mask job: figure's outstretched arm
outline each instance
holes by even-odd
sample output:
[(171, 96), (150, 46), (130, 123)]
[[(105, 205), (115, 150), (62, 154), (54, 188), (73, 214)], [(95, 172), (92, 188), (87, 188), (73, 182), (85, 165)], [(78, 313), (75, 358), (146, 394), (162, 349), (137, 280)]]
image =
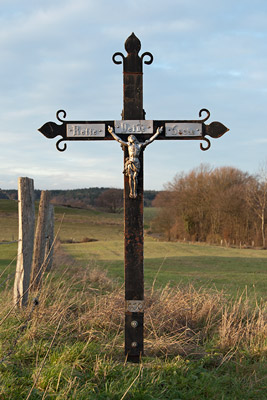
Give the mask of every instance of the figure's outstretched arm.
[(113, 137), (113, 138), (121, 144), (125, 146), (127, 146), (127, 142), (125, 142), (118, 137), (114, 132), (112, 127), (110, 126), (108, 126), (108, 130), (109, 132)]
[(143, 143), (142, 142), (142, 147), (144, 148), (155, 140), (159, 134), (163, 131), (163, 126), (159, 127), (161, 128), (157, 128), (157, 130), (155, 134), (149, 139), (147, 140)]

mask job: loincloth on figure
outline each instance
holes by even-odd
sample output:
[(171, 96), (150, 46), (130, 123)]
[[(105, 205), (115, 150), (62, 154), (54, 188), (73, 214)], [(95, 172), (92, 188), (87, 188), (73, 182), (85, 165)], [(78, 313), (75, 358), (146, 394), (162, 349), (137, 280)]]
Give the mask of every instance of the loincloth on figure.
[(135, 159), (134, 161), (129, 159), (130, 158), (126, 158), (126, 163), (125, 161), (124, 169), (123, 173), (127, 176), (129, 176), (129, 174), (133, 174), (134, 173), (138, 174), (140, 170), (140, 164), (139, 159)]

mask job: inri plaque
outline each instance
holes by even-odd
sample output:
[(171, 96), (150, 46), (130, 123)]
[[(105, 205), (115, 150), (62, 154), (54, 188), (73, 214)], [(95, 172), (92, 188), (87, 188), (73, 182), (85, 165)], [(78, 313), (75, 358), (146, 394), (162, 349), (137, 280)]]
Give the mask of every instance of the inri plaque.
[(147, 120), (120, 120), (118, 121), (114, 121), (115, 133), (118, 134), (123, 134), (121, 133), (130, 134), (135, 134), (133, 135), (140, 134), (153, 133), (153, 121)]

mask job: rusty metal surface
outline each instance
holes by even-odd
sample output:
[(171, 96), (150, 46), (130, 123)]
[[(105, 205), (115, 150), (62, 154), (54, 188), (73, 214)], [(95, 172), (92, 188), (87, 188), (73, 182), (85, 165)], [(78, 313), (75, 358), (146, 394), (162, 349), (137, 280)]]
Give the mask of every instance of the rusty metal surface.
[[(143, 151), (139, 154), (140, 170), (138, 175), (137, 196), (135, 199), (129, 197), (129, 188), (127, 176), (124, 176), (124, 219), (125, 223), (124, 227), (125, 241), (125, 301), (140, 300), (144, 300), (144, 271), (143, 267), (144, 261), (143, 215)], [(116, 53), (113, 57), (113, 62), (118, 63), (115, 56), (120, 55), (123, 60), (123, 103), (122, 120), (145, 120), (145, 115), (143, 108), (143, 82), (142, 63), (144, 55), (140, 57), (138, 54), (141, 48), (141, 44), (138, 38), (133, 34), (125, 41), (125, 48), (128, 53), (126, 57), (121, 53)], [(125, 353), (128, 361), (138, 362), (140, 357), (143, 353), (143, 312), (134, 313), (127, 310), (125, 314)], [(128, 148), (124, 146), (124, 166), (129, 156)], [(137, 321), (138, 325), (135, 329), (132, 325), (132, 321)], [(153, 58), (151, 54), (150, 61), (152, 62)]]
[(144, 313), (129, 313), (125, 315), (125, 344), (127, 344), (127, 348), (125, 348), (125, 354), (128, 361), (134, 362), (138, 363), (144, 351), (143, 342), (143, 335)]
[(139, 56), (139, 52), (141, 48), (141, 41), (132, 33), (125, 42), (125, 49), (128, 55), (126, 56), (119, 52), (113, 55), (113, 62), (120, 65), (122, 61), (115, 60), (118, 56), (122, 58), (123, 62), (123, 103), (124, 107), (122, 113), (122, 119), (136, 120), (137, 119), (145, 120), (145, 113), (143, 109), (143, 62), (144, 57), (148, 56), (149, 60), (144, 61), (147, 65), (153, 63), (153, 57), (151, 53), (147, 52)]
[[(143, 227), (143, 153), (139, 155), (140, 167), (140, 171), (138, 177), (137, 198), (133, 199), (129, 197), (129, 190), (128, 178), (124, 176), (124, 233), (125, 237), (124, 241), (125, 277), (125, 301), (132, 300), (144, 300), (144, 250)], [(136, 362), (136, 357), (143, 353), (143, 331), (142, 329), (143, 323), (135, 331), (130, 325), (131, 321), (136, 320), (135, 313), (126, 310), (125, 317), (125, 354), (128, 360)], [(128, 155), (128, 149), (124, 149), (124, 163)], [(143, 321), (143, 312), (138, 312), (138, 318)], [(136, 342), (138, 345), (135, 349), (131, 345), (132, 342)]]

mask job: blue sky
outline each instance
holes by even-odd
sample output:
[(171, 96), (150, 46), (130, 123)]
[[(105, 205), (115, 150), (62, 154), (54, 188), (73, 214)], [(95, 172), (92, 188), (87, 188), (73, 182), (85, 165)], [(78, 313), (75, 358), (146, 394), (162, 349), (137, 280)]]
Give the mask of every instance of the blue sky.
[(67, 150), (63, 153), (58, 152), (55, 147), (56, 139), (48, 140), (36, 130), (48, 121), (56, 121), (56, 111), (63, 108), (67, 113), (67, 120), (87, 120), (120, 119), (122, 107), (122, 66), (113, 64), (112, 55), (116, 52), (124, 52), (124, 40), (134, 31), (142, 43), (141, 52), (150, 51), (154, 57), (153, 65), (144, 65), (144, 105), (147, 119), (197, 119), (200, 108), (209, 108), (211, 116), (208, 122), (219, 121), (231, 129), (222, 138), (212, 141), (211, 149), (202, 153), (198, 141), (155, 142), (145, 151), (145, 189), (160, 189), (179, 172), (188, 171), (202, 163), (209, 163), (212, 167), (232, 166), (254, 174), (267, 155), (267, 129), (266, 124), (267, 100), (267, 0), (261, 0), (167, 0), (163, 1), (153, 0), (110, 1), (106, 0), (0, 0), (0, 149), (0, 188), (17, 188), (17, 177), (26, 176), (33, 178), (37, 189), (61, 189), (100, 186), (123, 187), (123, 154), (117, 142), (69, 142)]

